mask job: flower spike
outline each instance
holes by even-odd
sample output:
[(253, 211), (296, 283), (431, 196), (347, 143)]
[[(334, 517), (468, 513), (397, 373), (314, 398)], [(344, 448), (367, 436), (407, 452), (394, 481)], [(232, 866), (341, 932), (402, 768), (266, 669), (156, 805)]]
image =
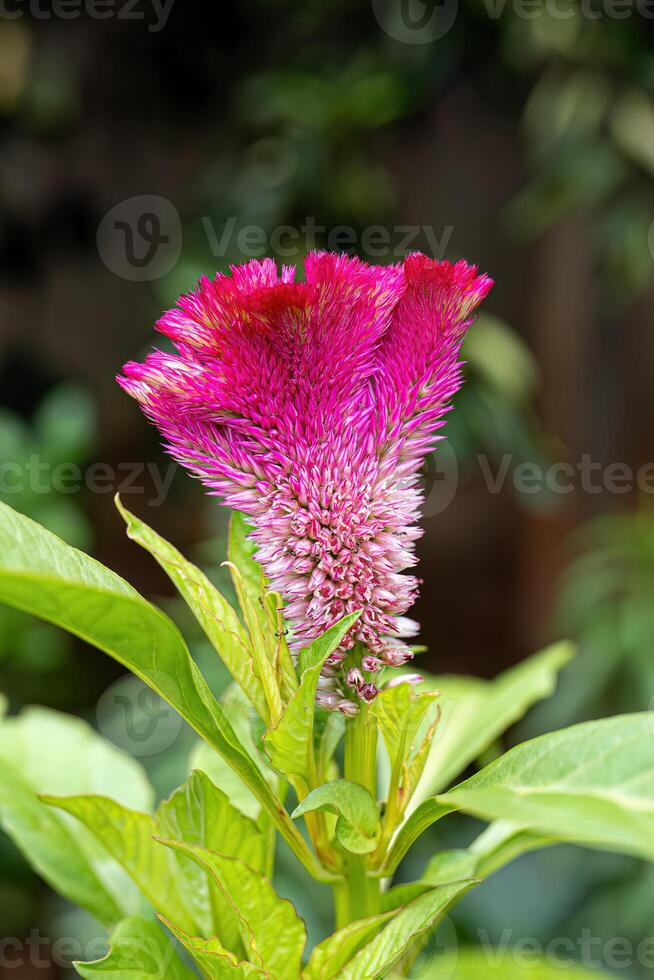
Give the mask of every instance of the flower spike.
[[(157, 328), (175, 343), (177, 354), (154, 351), (142, 364), (127, 363), (119, 382), (158, 427), (172, 456), (199, 478), (225, 504), (247, 515), (259, 559), (273, 590), (282, 594), (296, 649), (311, 641), (348, 613), (362, 610), (361, 617), (325, 666), (316, 698), (326, 707), (352, 713), (352, 697), (374, 699), (378, 688), (351, 673), (353, 667), (370, 671), (407, 662), (413, 654), (403, 640), (416, 633), (416, 624), (404, 616), (417, 596), (418, 580), (406, 571), (414, 565), (421, 495), (417, 477), (425, 456), (435, 448), (452, 397), (461, 384), (460, 347), (474, 311), (493, 284), (465, 261), (453, 264), (414, 253), (398, 266), (374, 266), (340, 254), (312, 253), (305, 262), (305, 283), (295, 282), (295, 269), (278, 271), (273, 260), (253, 261), (201, 283), (158, 321)], [(364, 663), (347, 657), (354, 644), (364, 645)]]

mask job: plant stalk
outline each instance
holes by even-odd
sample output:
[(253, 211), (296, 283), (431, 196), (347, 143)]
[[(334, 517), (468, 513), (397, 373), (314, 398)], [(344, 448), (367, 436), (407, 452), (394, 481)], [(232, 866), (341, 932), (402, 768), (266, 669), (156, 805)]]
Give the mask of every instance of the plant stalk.
[[(334, 885), (334, 894), (336, 927), (341, 928), (353, 921), (377, 914), (380, 910), (381, 892), (379, 879), (371, 875), (367, 856), (348, 854), (344, 864), (345, 881)], [(344, 777), (349, 780), (358, 783), (368, 790), (376, 801), (377, 797), (377, 731), (375, 719), (370, 713), (367, 705), (362, 704), (357, 715), (347, 720), (345, 738)]]

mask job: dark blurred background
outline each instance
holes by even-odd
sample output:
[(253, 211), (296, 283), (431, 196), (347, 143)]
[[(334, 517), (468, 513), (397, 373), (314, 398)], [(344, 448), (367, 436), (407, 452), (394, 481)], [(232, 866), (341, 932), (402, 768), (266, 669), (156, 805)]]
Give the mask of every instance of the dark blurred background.
[[(579, 640), (580, 654), (555, 698), (532, 713), (514, 738), (619, 710), (648, 709), (654, 697), (654, 438), (652, 283), (654, 244), (654, 6), (649, 0), (251, 0), (228, 4), (175, 0), (2, 0), (0, 18), (0, 498), (90, 552), (182, 617), (162, 576), (148, 557), (128, 543), (112, 503), (112, 492), (193, 557), (215, 566), (222, 555), (226, 515), (162, 454), (155, 434), (113, 380), (125, 360), (141, 356), (154, 341), (152, 321), (200, 276), (265, 253), (293, 265), (313, 246), (350, 251), (374, 262), (397, 262), (410, 249), (476, 262), (497, 281), (466, 346), (468, 382), (447, 425), (451, 442), (426, 465), (426, 533), (419, 546), (425, 588), (416, 610), (429, 671), (494, 675), (562, 634)], [(488, 929), (495, 938), (509, 917), (523, 936), (575, 935), (584, 928), (637, 940), (654, 928), (654, 876), (638, 862), (564, 849), (524, 860), (461, 906), (460, 930)], [(105, 692), (120, 676), (108, 658), (16, 613), (0, 609), (0, 670), (12, 710), (32, 701), (82, 715), (112, 737)], [(5, 840), (0, 845), (0, 933), (10, 936), (73, 934), (66, 915)], [(181, 767), (168, 755), (145, 760), (161, 794), (171, 791)], [(16, 966), (8, 956), (0, 964), (0, 977), (57, 976), (56, 970)], [(620, 975), (646, 976), (636, 965)]]

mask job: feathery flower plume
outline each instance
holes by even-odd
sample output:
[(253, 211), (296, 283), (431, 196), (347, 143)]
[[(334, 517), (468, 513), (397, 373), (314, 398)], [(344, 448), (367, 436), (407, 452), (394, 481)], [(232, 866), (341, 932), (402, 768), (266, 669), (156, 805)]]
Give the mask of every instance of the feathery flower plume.
[(461, 384), (460, 346), (474, 310), (490, 289), (493, 282), (463, 261), (453, 264), (414, 253), (398, 266), (373, 266), (343, 255), (312, 253), (305, 262), (305, 282), (295, 282), (295, 269), (284, 267), (280, 275), (273, 260), (253, 261), (209, 280), (205, 278), (156, 324), (174, 343), (178, 353), (152, 352), (143, 363), (128, 363), (119, 382), (136, 399), (164, 437), (168, 451), (226, 504), (248, 516), (259, 559), (273, 589), (282, 593), (295, 647), (303, 646), (349, 612), (362, 610), (361, 617), (323, 669), (317, 698), (323, 706), (353, 714), (357, 701), (374, 699), (378, 687), (362, 673), (407, 663), (413, 654), (403, 641), (417, 632), (417, 624), (404, 616), (417, 595), (418, 579), (403, 572), (415, 564), (414, 543), (422, 532), (417, 522), (422, 499), (418, 472), (426, 456), (435, 446), (452, 396)]

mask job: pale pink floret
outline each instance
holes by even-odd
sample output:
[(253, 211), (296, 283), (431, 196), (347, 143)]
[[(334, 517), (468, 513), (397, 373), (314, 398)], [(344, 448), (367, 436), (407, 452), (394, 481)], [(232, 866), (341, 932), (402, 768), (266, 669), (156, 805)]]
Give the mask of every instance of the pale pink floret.
[(349, 685), (341, 664), (356, 640), (367, 646), (368, 656), (395, 666), (411, 658), (403, 638), (414, 635), (417, 625), (404, 616), (416, 597), (418, 579), (403, 572), (415, 564), (414, 543), (422, 532), (417, 523), (422, 498), (417, 476), (425, 456), (434, 448), (451, 398), (461, 383), (460, 345), (474, 310), (493, 283), (464, 262), (439, 262), (415, 253), (398, 266), (375, 267), (342, 255), (314, 253), (305, 260), (306, 282), (294, 282), (294, 268), (278, 271), (273, 260), (255, 261), (200, 282), (196, 292), (180, 298), (177, 308), (165, 314), (156, 326), (176, 343), (176, 355), (155, 351), (142, 364), (128, 363), (119, 382), (138, 401), (166, 439), (168, 451), (229, 505), (250, 517), (259, 558), (272, 588), (283, 595), (296, 647), (305, 644), (349, 612), (362, 611), (359, 621), (325, 667), (318, 694), (320, 703), (349, 713), (350, 696), (371, 700), (377, 689), (354, 674)]

